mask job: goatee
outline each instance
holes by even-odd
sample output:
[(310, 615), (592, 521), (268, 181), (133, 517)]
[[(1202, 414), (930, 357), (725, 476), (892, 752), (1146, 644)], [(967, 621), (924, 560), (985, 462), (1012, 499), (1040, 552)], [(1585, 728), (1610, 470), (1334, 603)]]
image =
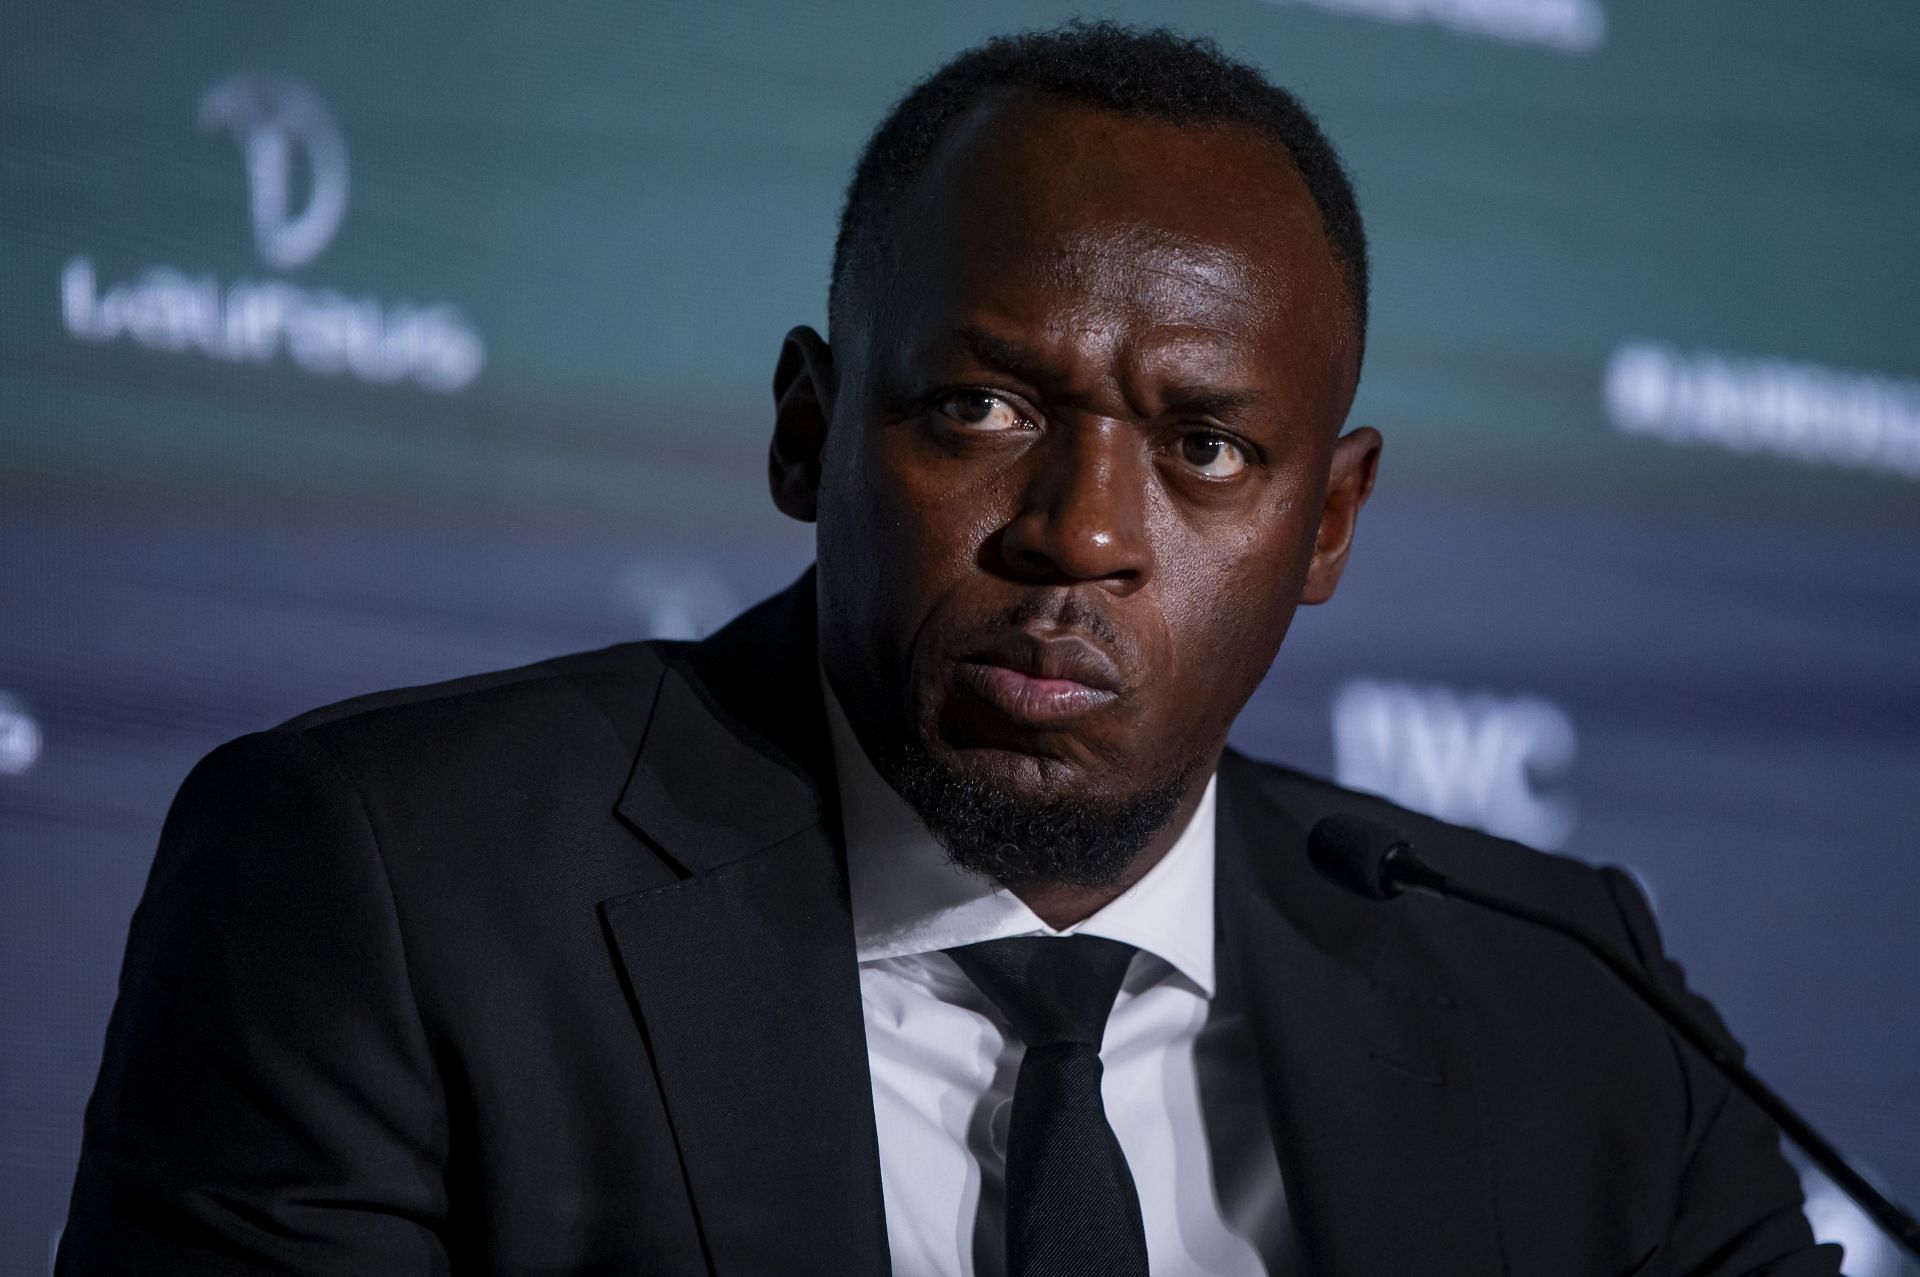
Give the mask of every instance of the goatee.
[(956, 866), (1010, 886), (1048, 882), (1084, 887), (1108, 887), (1122, 880), (1133, 861), (1173, 817), (1200, 763), (1196, 761), (1169, 778), (1121, 799), (1091, 799), (1062, 796), (1035, 797), (1012, 792), (943, 764), (914, 743), (902, 747), (885, 760), (876, 760), (885, 779), (913, 809)]

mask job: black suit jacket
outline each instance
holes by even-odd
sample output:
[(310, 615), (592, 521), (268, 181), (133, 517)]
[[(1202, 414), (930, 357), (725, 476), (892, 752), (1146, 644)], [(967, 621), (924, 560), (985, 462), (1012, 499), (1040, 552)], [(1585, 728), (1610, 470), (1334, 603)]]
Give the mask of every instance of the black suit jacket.
[[(355, 700), (220, 747), (196, 768), (175, 800), (131, 934), (57, 1272), (836, 1274), (884, 1273), (888, 1258), (850, 910), (814, 656), (811, 575), (702, 645), (630, 644), (480, 678)], [(1217, 903), (1222, 964), (1246, 989), (1294, 1226), (1313, 1273), (1343, 1275), (1834, 1273), (1832, 1251), (1814, 1248), (1774, 1130), (1586, 958), (1555, 937), (1433, 900), (1370, 904), (1324, 885), (1305, 863), (1305, 832), (1324, 813), (1352, 810), (1398, 822), (1440, 867), (1582, 921), (1680, 989), (1642, 899), (1626, 878), (1432, 821), (1301, 775), (1230, 754), (1220, 769)]]

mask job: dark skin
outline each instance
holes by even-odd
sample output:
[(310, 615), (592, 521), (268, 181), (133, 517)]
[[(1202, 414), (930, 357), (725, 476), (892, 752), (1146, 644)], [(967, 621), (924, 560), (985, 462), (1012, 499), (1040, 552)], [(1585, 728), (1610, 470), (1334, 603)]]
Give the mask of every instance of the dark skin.
[(864, 746), (912, 738), (947, 766), (1013, 793), (1113, 801), (1186, 775), (1179, 808), (1115, 882), (1093, 887), (1035, 880), (1007, 884), (1050, 926), (1066, 927), (1108, 903), (1168, 852), (1198, 804), (1235, 718), (1275, 657), (1297, 607), (1333, 597), (1382, 446), (1371, 427), (1340, 434), (1357, 380), (1351, 312), (1313, 201), (1278, 144), (1240, 126), (1177, 127), (1025, 92), (990, 96), (953, 127), (921, 175), (897, 226), (892, 266), (857, 331), (836, 331), (837, 349), (805, 326), (788, 334), (775, 377), (777, 416), (769, 471), (776, 505), (791, 517), (816, 522), (822, 666)]

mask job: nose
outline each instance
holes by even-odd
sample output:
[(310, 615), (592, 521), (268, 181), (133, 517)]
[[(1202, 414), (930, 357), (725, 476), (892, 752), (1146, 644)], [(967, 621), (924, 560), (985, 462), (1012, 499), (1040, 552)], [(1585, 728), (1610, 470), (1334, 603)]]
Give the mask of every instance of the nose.
[(1130, 594), (1146, 583), (1152, 571), (1152, 556), (1146, 528), (1149, 470), (1136, 430), (1122, 421), (1098, 420), (1056, 430), (1032, 455), (1016, 513), (1000, 534), (1001, 555), (1008, 569), (1021, 578), (1041, 583), (1095, 582), (1118, 594)]

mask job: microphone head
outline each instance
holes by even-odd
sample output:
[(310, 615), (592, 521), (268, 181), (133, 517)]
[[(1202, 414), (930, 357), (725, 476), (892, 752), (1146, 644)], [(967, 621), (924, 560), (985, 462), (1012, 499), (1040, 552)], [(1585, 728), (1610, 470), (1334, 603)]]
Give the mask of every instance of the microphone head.
[(1381, 822), (1345, 814), (1324, 817), (1313, 826), (1309, 838), (1309, 858), (1314, 867), (1325, 879), (1351, 892), (1373, 900), (1388, 900), (1399, 894), (1402, 887), (1389, 872), (1389, 861), (1394, 852), (1412, 853), (1410, 841), (1396, 829)]

